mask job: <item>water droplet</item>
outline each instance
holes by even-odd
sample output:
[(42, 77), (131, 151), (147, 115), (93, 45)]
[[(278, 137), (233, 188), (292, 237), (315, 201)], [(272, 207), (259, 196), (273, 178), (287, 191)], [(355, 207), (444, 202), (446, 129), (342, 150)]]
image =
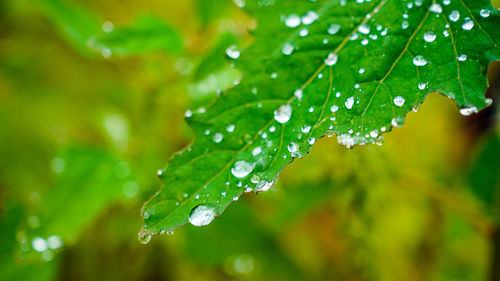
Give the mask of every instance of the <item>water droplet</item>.
[(234, 124), (230, 124), (226, 127), (226, 131), (230, 133), (234, 132), (235, 128), (235, 125)]
[(294, 49), (293, 45), (292, 45), (289, 43), (285, 43), (282, 47), (282, 53), (285, 55), (291, 55), (293, 53)]
[(426, 42), (431, 42), (435, 41), (436, 37), (436, 34), (434, 32), (430, 31), (429, 31), (424, 34), (424, 37), (423, 37)]
[(222, 142), (222, 141), (224, 137), (222, 133), (217, 132), (217, 134), (216, 132), (213, 136), (213, 140), (215, 143), (219, 143)]
[(301, 21), (300, 17), (299, 16), (295, 14), (292, 14), (288, 16), (285, 21), (286, 26), (290, 28), (294, 28), (300, 25)]
[(370, 26), (366, 24), (363, 24), (359, 26), (358, 31), (363, 34), (369, 34), (370, 32)]
[(259, 155), (262, 151), (262, 148), (259, 146), (257, 147), (252, 150), (252, 155), (255, 156)]
[(467, 55), (463, 54), (462, 54), (457, 57), (458, 61), (466, 61), (467, 59)]
[(413, 64), (416, 66), (424, 66), (428, 63), (426, 59), (422, 56), (420, 55), (418, 55), (413, 58)]
[(464, 116), (468, 116), (474, 113), (477, 113), (478, 111), (478, 109), (474, 106), (468, 105), (465, 107), (460, 109), (460, 113)]
[(328, 28), (327, 32), (329, 33), (327, 34), (333, 35), (337, 34), (340, 30), (341, 29), (341, 25), (336, 23), (332, 23)]
[(442, 9), (441, 5), (436, 3), (435, 3), (431, 5), (429, 9), (430, 9), (431, 12), (438, 13), (438, 14), (442, 13), (443, 10)]
[(338, 59), (338, 55), (335, 53), (330, 53), (326, 59), (325, 60), (325, 64), (329, 66), (335, 65), (337, 63)]
[(309, 133), (311, 128), (312, 127), (308, 125), (304, 125), (301, 129), (302, 132), (305, 133)]
[(294, 95), (298, 98), (296, 99), (301, 100), (303, 96), (303, 90), (301, 89), (296, 89), (294, 93)]
[(354, 97), (350, 97), (346, 100), (345, 105), (347, 109), (352, 109), (352, 108), (354, 104)]
[(460, 18), (460, 12), (456, 10), (452, 10), (454, 11), (451, 11), (449, 15), (449, 19), (453, 22), (457, 22)]
[(308, 143), (311, 145), (313, 145), (316, 141), (317, 140), (313, 137), (311, 137), (308, 139)]
[(408, 21), (404, 21), (401, 26), (402, 29), (408, 29), (409, 27), (409, 22)]
[(296, 158), (299, 157), (299, 158), (303, 156), (302, 155), (300, 152), (298, 143), (292, 142), (287, 147), (289, 152), (291, 153), (292, 157)]
[(213, 207), (209, 207), (204, 205), (197, 205), (191, 212), (191, 213), (189, 217), (189, 221), (192, 225), (197, 226), (203, 226), (207, 225), (211, 223), (215, 217), (215, 210)]
[(232, 45), (226, 49), (226, 52), (227, 56), (233, 59), (238, 59), (240, 56), (240, 52), (237, 47), (236, 45)]
[(40, 252), (44, 252), (48, 249), (48, 245), (46, 240), (40, 237), (37, 237), (32, 240), (32, 246), (35, 251)]
[(490, 16), (491, 12), (490, 10), (486, 9), (481, 9), (480, 12), (480, 16), (484, 18), (486, 18)]
[(308, 29), (306, 28), (304, 28), (300, 30), (299, 35), (302, 37), (304, 37), (308, 35), (309, 33)]
[(403, 106), (405, 102), (405, 99), (401, 96), (396, 96), (394, 99), (394, 104), (399, 107)]
[(418, 84), (418, 88), (421, 90), (424, 90), (427, 86), (427, 84), (426, 83), (422, 83), (422, 82)]
[(339, 108), (337, 105), (333, 105), (330, 107), (330, 111), (333, 113), (337, 112)]
[(370, 136), (373, 138), (379, 137), (378, 136), (379, 134), (377, 130), (374, 130), (370, 132)]
[(54, 250), (59, 248), (62, 247), (63, 243), (63, 242), (60, 236), (56, 235), (52, 235), (47, 238), (47, 243), (49, 248)]
[(467, 17), (467, 19), (466, 17), (462, 26), (463, 29), (466, 30), (470, 30), (474, 27), (474, 23), (472, 19)]
[(235, 163), (231, 170), (231, 172), (235, 177), (239, 178), (243, 178), (249, 175), (253, 170), (255, 165), (247, 162), (243, 160), (240, 160)]
[(281, 106), (276, 110), (274, 112), (274, 119), (278, 122), (283, 124), (287, 122), (288, 122), (291, 117), (292, 113), (292, 107), (290, 104), (286, 104)]
[(151, 234), (148, 234), (144, 233), (141, 229), (141, 232), (139, 234), (138, 239), (141, 244), (146, 244), (150, 242), (152, 237)]
[(308, 11), (302, 18), (302, 23), (305, 25), (309, 25), (311, 24), (319, 18), (317, 14), (313, 11)]

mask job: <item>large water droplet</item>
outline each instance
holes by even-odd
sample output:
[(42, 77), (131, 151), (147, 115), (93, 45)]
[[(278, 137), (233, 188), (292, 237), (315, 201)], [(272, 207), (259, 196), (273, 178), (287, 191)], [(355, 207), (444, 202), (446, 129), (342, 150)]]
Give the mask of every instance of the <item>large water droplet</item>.
[(278, 122), (283, 124), (287, 122), (288, 122), (291, 117), (292, 113), (292, 107), (290, 104), (286, 104), (281, 106), (276, 110), (274, 112), (274, 119)]
[(235, 163), (231, 170), (231, 172), (235, 177), (239, 178), (243, 178), (247, 176), (252, 172), (254, 168), (254, 164), (249, 163), (243, 160), (240, 160)]
[(486, 18), (490, 16), (491, 12), (490, 10), (486, 9), (481, 9), (480, 12), (480, 16), (484, 18)]
[(350, 97), (346, 100), (345, 105), (347, 109), (352, 109), (352, 108), (354, 104), (354, 97)]
[(191, 212), (191, 213), (189, 217), (189, 221), (192, 225), (197, 226), (203, 226), (207, 225), (211, 223), (215, 217), (215, 210), (213, 207), (209, 207), (204, 205), (197, 205)]

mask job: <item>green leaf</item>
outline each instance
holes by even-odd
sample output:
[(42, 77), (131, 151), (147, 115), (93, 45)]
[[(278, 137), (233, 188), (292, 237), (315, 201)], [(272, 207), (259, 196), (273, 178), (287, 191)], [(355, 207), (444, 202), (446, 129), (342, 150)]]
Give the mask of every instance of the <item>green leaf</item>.
[(240, 196), (245, 191), (265, 191), (276, 179), (281, 169), (295, 158), (303, 157), (319, 137), (337, 135), (338, 142), (348, 147), (361, 144), (380, 143), (382, 134), (402, 125), (407, 113), (418, 108), (428, 93), (437, 91), (454, 100), (464, 115), (474, 113), (492, 103), (483, 96), (488, 84), (484, 75), (490, 61), (500, 58), (500, 13), (486, 0), (466, 0), (436, 1), (401, 1), (397, 0), (357, 1), (342, 0), (316, 1), (293, 0), (247, 1), (246, 8), (257, 20), (258, 24), (253, 45), (238, 56), (238, 52), (228, 52), (230, 57), (237, 58), (237, 65), (244, 75), (238, 86), (226, 92), (209, 108), (187, 113), (188, 121), (197, 137), (192, 145), (172, 158), (165, 169), (159, 172), (165, 186), (144, 205), (142, 212), (145, 222), (139, 237), (146, 240), (152, 235), (175, 229), (191, 220), (198, 225), (206, 224)]

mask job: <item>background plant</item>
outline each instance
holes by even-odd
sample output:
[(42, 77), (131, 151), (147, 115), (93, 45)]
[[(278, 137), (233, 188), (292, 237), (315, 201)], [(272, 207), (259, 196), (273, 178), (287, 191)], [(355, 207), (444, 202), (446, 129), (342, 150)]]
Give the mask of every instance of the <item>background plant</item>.
[[(185, 110), (206, 105), (217, 95), (217, 89), (228, 89), (241, 73), (230, 66), (223, 53), (231, 45), (246, 46), (251, 40), (248, 29), (255, 26), (255, 21), (228, 1), (73, 1), (3, 1), (0, 5), (0, 101), (0, 144), (1, 227), (0, 276), (6, 280), (141, 280), (145, 279), (210, 280), (250, 279), (259, 280), (487, 280), (493, 266), (493, 230), (497, 228), (498, 146), (497, 113), (493, 107), (481, 114), (466, 118), (461, 116), (452, 102), (436, 94), (430, 95), (418, 114), (410, 113), (404, 126), (387, 135), (383, 146), (368, 146), (347, 150), (328, 139), (319, 141), (308, 157), (285, 168), (276, 184), (265, 194), (243, 196), (212, 224), (203, 228), (184, 227), (171, 236), (155, 239), (146, 246), (136, 243), (137, 230), (141, 227), (138, 209), (160, 186), (155, 171), (164, 166), (168, 157), (188, 144), (194, 136), (183, 119)], [(498, 73), (493, 64), (488, 72), (492, 86), (487, 95), (495, 99)]]

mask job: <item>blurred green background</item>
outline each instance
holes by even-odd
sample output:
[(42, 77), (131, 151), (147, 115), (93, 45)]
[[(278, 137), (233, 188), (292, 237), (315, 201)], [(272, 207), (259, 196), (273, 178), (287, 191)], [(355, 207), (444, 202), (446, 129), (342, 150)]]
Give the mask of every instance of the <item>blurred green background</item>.
[(229, 0), (136, 1), (130, 0), (0, 0), (0, 280), (195, 280), (500, 280), (500, 130), (498, 108), (500, 93), (500, 65), (493, 63), (489, 68), (490, 89), (487, 95), (495, 100), (494, 106), (470, 118), (461, 117), (453, 101), (432, 93), (418, 112), (408, 114), (405, 126), (387, 135), (383, 146), (372, 145), (348, 150), (328, 138), (320, 140), (308, 156), (286, 167), (276, 184), (266, 193), (245, 195), (209, 226), (198, 228), (188, 225), (167, 236), (156, 237), (147, 245), (138, 244), (137, 233), (141, 225), (139, 211), (142, 203), (161, 187), (155, 171), (165, 166), (168, 158), (192, 140), (192, 132), (183, 120), (185, 111), (207, 104), (241, 75), (225, 58), (225, 49), (233, 45), (243, 48), (251, 42), (250, 30), (258, 24)]

